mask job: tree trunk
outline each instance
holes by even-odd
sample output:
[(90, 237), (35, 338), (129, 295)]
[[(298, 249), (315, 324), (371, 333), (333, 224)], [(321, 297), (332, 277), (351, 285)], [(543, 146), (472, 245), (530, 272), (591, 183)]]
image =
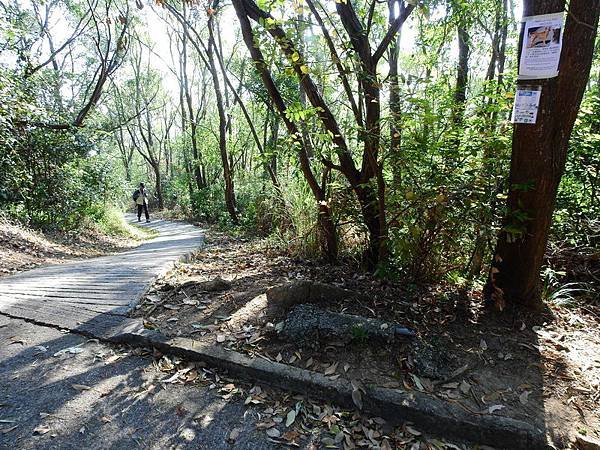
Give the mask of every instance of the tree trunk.
[[(209, 64), (209, 68), (213, 81), (219, 118), (219, 147), (222, 165), (225, 188), (225, 202), (229, 215), (234, 224), (238, 224), (238, 217), (236, 207), (234, 184), (231, 168), (227, 151), (227, 127), (228, 123), (225, 111), (223, 98), (220, 86), (218, 73), (214, 58), (214, 54), (216, 45), (214, 37), (214, 15), (210, 15), (208, 21), (209, 36), (207, 54)], [(217, 6), (215, 1), (214, 8)]]
[[(400, 97), (400, 88), (398, 74), (398, 64), (401, 34), (401, 28), (396, 38), (390, 46), (388, 59), (389, 61), (389, 86), (390, 91), (389, 96), (390, 124), (390, 152), (394, 161), (393, 167), (394, 183), (398, 185), (401, 181), (401, 164), (400, 157), (402, 134), (402, 108)], [(388, 22), (392, 23), (396, 16), (396, 4), (401, 9), (404, 4), (398, 0), (388, 0)]]
[(158, 203), (158, 209), (160, 210), (164, 209), (164, 202), (162, 190), (162, 181), (159, 164), (157, 163), (152, 165), (153, 170), (155, 178), (155, 185), (156, 195)]
[(468, 65), (470, 49), (469, 46), (469, 36), (468, 31), (464, 23), (460, 23), (457, 30), (459, 51), (457, 73), (454, 95), (454, 105), (452, 118), (455, 125), (462, 124), (466, 100), (466, 94), (468, 79)]
[(323, 237), (322, 248), (324, 256), (331, 261), (336, 261), (338, 252), (337, 228), (332, 216), (331, 208), (326, 199), (325, 193), (317, 181), (312, 170), (306, 148), (299, 129), (293, 121), (287, 117), (285, 103), (267, 67), (262, 53), (254, 39), (252, 30), (246, 9), (243, 0), (233, 0), (232, 3), (238, 17), (244, 41), (254, 62), (255, 67), (262, 80), (267, 92), (279, 114), (281, 119), (285, 124), (289, 134), (292, 139), (299, 158), (301, 170), (312, 192), (317, 204), (318, 212), (318, 226)]
[[(197, 189), (200, 190), (206, 187), (206, 180), (202, 177), (201, 164), (202, 157), (200, 154), (197, 141), (197, 127), (196, 116), (193, 108), (191, 91), (187, 71), (187, 62), (188, 58), (187, 51), (187, 46), (188, 36), (184, 29), (182, 36), (182, 49), (180, 55), (181, 61), (181, 65), (180, 69), (182, 78), (183, 90), (185, 97), (185, 102), (188, 110), (187, 113), (182, 109), (182, 113), (188, 116), (189, 123), (193, 162), (192, 163), (194, 176)], [(182, 12), (184, 20), (181, 24), (183, 28), (187, 26), (186, 19), (186, 4), (182, 1)]]
[[(505, 306), (519, 306), (537, 309), (541, 307), (539, 275), (547, 243), (558, 187), (564, 170), (569, 140), (586, 86), (591, 66), (600, 10), (600, 0), (571, 0), (564, 30), (564, 39), (558, 77), (546, 80), (528, 81), (522, 84), (537, 84), (543, 87), (536, 124), (514, 124), (513, 143), (506, 217), (497, 244), (485, 292), (487, 302), (502, 310)], [(524, 4), (524, 16), (559, 12), (565, 9), (565, 0), (526, 0)]]

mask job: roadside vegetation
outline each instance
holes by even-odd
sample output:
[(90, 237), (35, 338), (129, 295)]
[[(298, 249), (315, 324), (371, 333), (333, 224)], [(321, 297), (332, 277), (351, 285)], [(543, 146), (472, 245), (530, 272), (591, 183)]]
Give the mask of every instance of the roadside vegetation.
[[(462, 403), (477, 414), (503, 414), (590, 433), (598, 420), (600, 362), (589, 350), (599, 348), (600, 284), (600, 77), (599, 0), (387, 0), (234, 0), (230, 2), (179, 0), (26, 0), (0, 3), (0, 153), (1, 270), (6, 274), (45, 263), (121, 250), (150, 235), (122, 221), (122, 211), (133, 211), (132, 194), (141, 181), (148, 187), (151, 218), (183, 219), (207, 226), (209, 246), (214, 236), (224, 239), (159, 282), (138, 312), (149, 327), (171, 335), (187, 335), (274, 360), (315, 368), (342, 377), (349, 375), (326, 342), (312, 349), (280, 343), (272, 327), (293, 311), (243, 319), (234, 327), (228, 319), (276, 284), (315, 280), (353, 291), (359, 297), (318, 305), (329, 313), (352, 314), (411, 326), (425, 345), (467, 362), (471, 370), (452, 380), (415, 369), (410, 356), (390, 344), (362, 361), (384, 360), (377, 383), (393, 383)], [(558, 77), (525, 81), (517, 79), (524, 30), (520, 17), (553, 13), (564, 11), (564, 26), (552, 34), (562, 42)], [(511, 124), (516, 89), (531, 84), (542, 88), (536, 124)], [(185, 289), (225, 274), (231, 284), (223, 295)], [(371, 340), (357, 328), (358, 346), (347, 348), (349, 358), (362, 357)], [(357, 368), (358, 379), (370, 377)]]

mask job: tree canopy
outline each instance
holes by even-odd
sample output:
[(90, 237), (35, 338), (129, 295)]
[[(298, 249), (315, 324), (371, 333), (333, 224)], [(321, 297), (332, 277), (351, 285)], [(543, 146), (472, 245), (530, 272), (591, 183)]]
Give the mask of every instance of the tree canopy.
[[(291, 253), (333, 261), (351, 260), (384, 277), (403, 277), (417, 281), (448, 280), (456, 284), (483, 283), (489, 303), (500, 309), (512, 304), (539, 306), (541, 295), (540, 273), (549, 241), (597, 247), (600, 210), (600, 73), (597, 0), (525, 0), (522, 5), (511, 0), (386, 0), (234, 0), (230, 1), (24, 0), (0, 5), (0, 211), (37, 227), (75, 228), (86, 217), (100, 217), (108, 204), (127, 204), (136, 185), (143, 180), (151, 189), (151, 206), (189, 217), (267, 235)], [(551, 79), (517, 81), (523, 33), (520, 16), (565, 12), (559, 75)], [(511, 115), (516, 87), (542, 86), (541, 100), (536, 124), (511, 124)]]

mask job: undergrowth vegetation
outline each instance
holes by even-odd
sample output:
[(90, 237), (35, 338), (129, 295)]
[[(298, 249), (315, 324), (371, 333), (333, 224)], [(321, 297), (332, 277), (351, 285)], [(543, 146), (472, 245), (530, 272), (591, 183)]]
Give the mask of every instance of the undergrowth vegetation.
[[(83, 2), (50, 2), (44, 11), (27, 0), (4, 7), (0, 38), (6, 58), (0, 61), (0, 210), (12, 219), (43, 230), (76, 230), (92, 224), (104, 233), (140, 237), (140, 233), (120, 220), (120, 210), (133, 210), (132, 192), (141, 181), (147, 184), (151, 214), (164, 208), (163, 216), (213, 223), (231, 231), (268, 238), (270, 245), (295, 257), (349, 262), (384, 277), (423, 283), (448, 282), (459, 285), (482, 282), (488, 276), (497, 241), (526, 241), (533, 210), (509, 209), (510, 194), (536, 192), (532, 182), (510, 185), (509, 174), (514, 141), (510, 118), (517, 76), (519, 28), (514, 9), (501, 0), (454, 1), (392, 2), (388, 5), (364, 2), (337, 2), (331, 12), (319, 2), (290, 10), (288, 2), (256, 3), (255, 8), (283, 19), (235, 21), (237, 3), (220, 7), (206, 17), (195, 2), (158, 2), (144, 11), (127, 9), (125, 0), (102, 0), (103, 12)], [(557, 274), (543, 289), (546, 299), (578, 297), (586, 289), (573, 278), (553, 259), (552, 248), (578, 248), (583, 258), (596, 258), (600, 233), (600, 76), (597, 51), (570, 144), (566, 166), (555, 203), (546, 268)], [(60, 22), (73, 36), (56, 54), (46, 54), (56, 44), (52, 25)], [(398, 24), (392, 19), (401, 5), (407, 18), (395, 31), (400, 38), (395, 44), (380, 38)], [(343, 12), (355, 14), (364, 32), (354, 32)], [(83, 20), (91, 14), (120, 20)], [(253, 40), (260, 55), (244, 46)], [(157, 33), (146, 32), (150, 22)], [(590, 273), (598, 274), (595, 261)], [(367, 46), (371, 56), (359, 51)]]

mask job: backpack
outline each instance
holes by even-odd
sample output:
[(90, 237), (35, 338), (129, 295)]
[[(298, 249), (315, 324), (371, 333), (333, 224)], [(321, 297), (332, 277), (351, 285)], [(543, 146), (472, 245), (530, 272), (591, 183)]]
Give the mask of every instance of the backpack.
[(138, 197), (140, 196), (140, 192), (139, 190), (135, 190), (132, 197), (133, 201), (137, 201)]

